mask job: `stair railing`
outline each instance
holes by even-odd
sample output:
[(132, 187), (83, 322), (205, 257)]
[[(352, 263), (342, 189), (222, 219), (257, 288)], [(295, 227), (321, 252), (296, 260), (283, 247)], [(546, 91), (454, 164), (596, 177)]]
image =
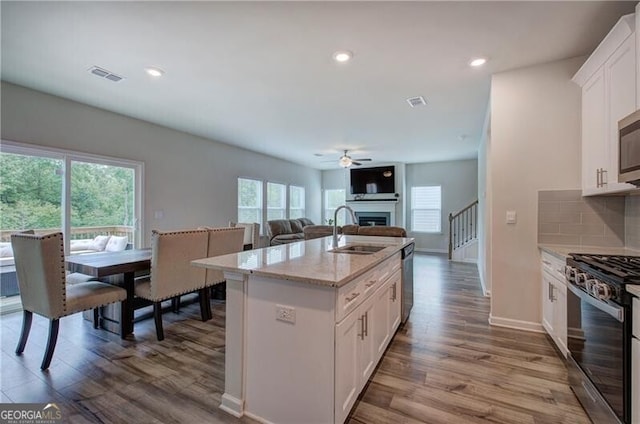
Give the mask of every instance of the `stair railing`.
[(451, 213), (449, 215), (449, 236), (448, 257), (451, 261), (453, 251), (468, 242), (477, 238), (478, 203), (478, 200), (476, 200), (455, 214)]

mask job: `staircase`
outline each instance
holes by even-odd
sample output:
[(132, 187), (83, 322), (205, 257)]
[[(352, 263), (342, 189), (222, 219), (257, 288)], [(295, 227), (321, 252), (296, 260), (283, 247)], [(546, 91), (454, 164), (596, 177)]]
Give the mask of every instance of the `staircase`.
[(476, 200), (455, 214), (449, 213), (449, 239), (448, 256), (449, 260), (461, 262), (477, 262), (478, 252), (477, 224), (478, 222), (478, 200)]

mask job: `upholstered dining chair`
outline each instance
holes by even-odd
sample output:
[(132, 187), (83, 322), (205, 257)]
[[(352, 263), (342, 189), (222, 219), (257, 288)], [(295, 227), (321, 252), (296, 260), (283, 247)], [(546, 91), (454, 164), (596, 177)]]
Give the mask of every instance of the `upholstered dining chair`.
[[(26, 345), (32, 322), (33, 313), (49, 318), (50, 322), (47, 346), (41, 366), (42, 371), (49, 367), (56, 345), (59, 327), (59, 318), (93, 308), (95, 312), (100, 306), (118, 302), (126, 302), (126, 289), (96, 281), (80, 281), (72, 285), (67, 283), (65, 266), (63, 234), (58, 232), (43, 235), (23, 234), (12, 234), (11, 241), (23, 310), (22, 332), (16, 350), (16, 355), (21, 355)], [(125, 304), (121, 309), (125, 311)]]
[(157, 338), (160, 342), (164, 337), (161, 303), (166, 300), (178, 297), (183, 294), (198, 292), (200, 297), (201, 319), (206, 322), (211, 316), (209, 290), (205, 279), (206, 275), (205, 269), (192, 266), (190, 261), (207, 257), (209, 234), (208, 230), (193, 230), (171, 231), (166, 232), (154, 230), (152, 234), (152, 244), (151, 272), (149, 279), (141, 279), (136, 282), (135, 295), (153, 302), (154, 318)]
[(243, 243), (243, 250), (250, 250), (260, 248), (260, 223), (244, 223), (229, 221), (229, 227), (242, 227), (245, 229)]
[[(209, 228), (207, 257), (214, 257), (243, 251), (245, 227), (233, 227)], [(206, 269), (206, 282), (208, 286), (213, 286), (225, 282), (224, 276), (222, 271), (218, 270)]]

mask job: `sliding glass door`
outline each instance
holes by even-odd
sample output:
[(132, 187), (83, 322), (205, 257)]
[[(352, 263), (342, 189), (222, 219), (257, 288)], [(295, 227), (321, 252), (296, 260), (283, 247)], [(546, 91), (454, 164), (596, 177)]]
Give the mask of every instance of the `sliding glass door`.
[(4, 298), (18, 294), (14, 276), (15, 270), (10, 238), (13, 233), (33, 229), (37, 233), (60, 231), (64, 234), (66, 255), (120, 250), (141, 246), (140, 222), (138, 218), (142, 216), (142, 181), (143, 163), (103, 157), (3, 141), (0, 147), (0, 294)]

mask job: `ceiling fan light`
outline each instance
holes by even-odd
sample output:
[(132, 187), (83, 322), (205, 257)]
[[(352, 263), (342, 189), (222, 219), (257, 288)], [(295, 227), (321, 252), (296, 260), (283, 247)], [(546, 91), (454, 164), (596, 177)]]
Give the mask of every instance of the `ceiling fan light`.
[(339, 162), (342, 167), (346, 168), (352, 165), (352, 160), (351, 158), (347, 156), (344, 156), (340, 158)]

